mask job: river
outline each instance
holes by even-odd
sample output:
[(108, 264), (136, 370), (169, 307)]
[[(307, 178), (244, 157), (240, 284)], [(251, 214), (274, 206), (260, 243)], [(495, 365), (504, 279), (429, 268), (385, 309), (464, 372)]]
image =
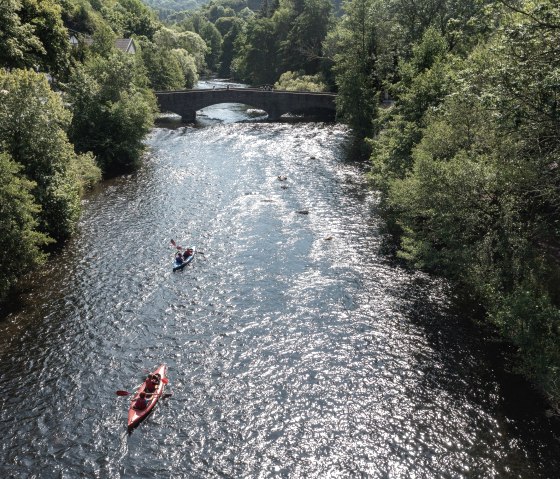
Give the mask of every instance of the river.
[[(559, 432), (526, 386), (504, 373), (457, 309), (444, 282), (397, 267), (377, 251), (382, 242), (376, 192), (367, 187), (365, 166), (348, 158), (349, 131), (343, 125), (292, 121), (269, 123), (240, 105), (221, 105), (206, 109), (194, 126), (159, 124), (147, 139), (149, 150), (139, 172), (105, 182), (86, 197), (78, 234), (46, 267), (30, 272), (17, 304), (0, 323), (1, 444), (0, 476), (22, 478), (276, 478), (554, 478), (560, 470)], [(161, 400), (150, 417), (129, 435), (126, 431), (127, 398), (115, 395), (116, 389), (135, 390), (146, 371), (164, 362), (168, 365), (172, 398)], [(171, 272), (171, 238), (184, 245), (195, 245), (201, 253), (182, 272)]]

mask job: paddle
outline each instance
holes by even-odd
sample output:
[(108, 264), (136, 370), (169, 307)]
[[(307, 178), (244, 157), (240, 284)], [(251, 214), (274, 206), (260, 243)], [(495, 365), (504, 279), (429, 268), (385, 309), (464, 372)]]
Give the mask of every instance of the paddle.
[[(165, 377), (163, 378), (161, 378), (161, 382), (165, 383), (163, 384), (167, 384), (169, 383), (169, 379)], [(147, 369), (143, 369), (144, 372), (151, 373), (151, 371)], [(135, 388), (136, 389), (138, 388), (142, 385), (140, 385)]]
[[(175, 240), (171, 239), (170, 242), (172, 246), (179, 250), (184, 249), (186, 249), (181, 246), (176, 244)], [(196, 254), (205, 255), (204, 252), (200, 251), (196, 251)]]
[[(117, 390), (116, 393), (119, 396), (127, 396), (131, 394), (135, 394), (124, 390)], [(160, 379), (163, 384), (167, 384), (169, 383), (169, 379), (165, 377)], [(151, 393), (146, 393), (149, 394), (153, 394)]]
[[(155, 394), (149, 393), (145, 393), (148, 395), (152, 395), (147, 399), (151, 399), (151, 397), (156, 396), (160, 396), (163, 398), (167, 398), (172, 396), (172, 393)], [(132, 393), (124, 390), (119, 390), (115, 392), (117, 396), (126, 396), (133, 395), (136, 393)]]
[[(162, 378), (161, 377), (161, 382), (165, 383), (163, 384), (167, 384), (169, 383), (169, 379), (166, 377)], [(152, 374), (152, 371), (148, 369), (144, 368), (142, 371), (149, 374)], [(142, 385), (140, 385), (135, 388), (136, 389), (138, 388)]]

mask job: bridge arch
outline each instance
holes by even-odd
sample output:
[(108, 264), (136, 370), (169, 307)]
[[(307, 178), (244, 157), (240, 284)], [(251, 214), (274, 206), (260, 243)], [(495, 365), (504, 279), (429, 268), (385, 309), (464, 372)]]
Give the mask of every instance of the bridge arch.
[(181, 116), (182, 120), (186, 122), (193, 122), (196, 118), (196, 111), (212, 105), (223, 103), (241, 103), (264, 111), (268, 114), (269, 120), (278, 120), (283, 114), (290, 113), (302, 114), (310, 113), (334, 120), (335, 110), (335, 95), (326, 93), (275, 91), (245, 88), (213, 89), (189, 90), (165, 92), (155, 92), (158, 102), (161, 111), (173, 112)]

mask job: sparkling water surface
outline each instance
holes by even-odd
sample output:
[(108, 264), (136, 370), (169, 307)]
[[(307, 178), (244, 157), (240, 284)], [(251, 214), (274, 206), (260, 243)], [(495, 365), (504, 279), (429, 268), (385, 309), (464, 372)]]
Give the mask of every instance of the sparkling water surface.
[[(532, 414), (513, 406), (528, 394), (524, 384), (519, 391), (505, 386), (502, 373), (454, 307), (444, 282), (396, 267), (379, 253), (381, 220), (376, 210), (377, 194), (367, 184), (365, 167), (348, 158), (349, 132), (343, 125), (306, 122), (269, 123), (249, 106), (231, 104), (212, 106), (199, 113), (196, 125), (160, 124), (147, 139), (149, 151), (139, 172), (103, 183), (86, 198), (78, 235), (46, 267), (31, 271), (19, 305), (0, 323), (1, 444), (0, 469), (1, 477), (34, 478), (192, 478), (355, 478), (554, 478), (560, 470), (560, 443), (538, 405)], [(171, 398), (159, 402), (152, 415), (128, 436), (126, 432), (127, 398), (114, 395), (117, 389), (135, 390), (146, 371), (164, 362), (169, 366)], [(195, 245), (201, 253), (182, 271), (173, 273), (171, 238), (183, 245)]]

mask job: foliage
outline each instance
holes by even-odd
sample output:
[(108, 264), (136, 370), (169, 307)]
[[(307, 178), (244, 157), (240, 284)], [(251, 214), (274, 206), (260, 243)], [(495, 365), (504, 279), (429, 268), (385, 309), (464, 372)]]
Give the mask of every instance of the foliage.
[[(146, 89), (148, 82), (140, 56), (127, 56), (115, 50), (115, 36), (143, 35), (147, 43), (160, 27), (152, 12), (139, 0), (4, 0), (0, 6), (0, 148), (0, 242), (2, 247), (0, 285), (0, 300), (27, 266), (39, 264), (46, 259), (42, 249), (49, 244), (63, 241), (73, 233), (80, 213), (80, 199), (84, 190), (101, 179), (101, 170), (97, 162), (107, 174), (129, 167), (137, 161), (143, 148), (142, 139), (151, 125), (155, 108), (155, 98)], [(167, 53), (175, 59), (181, 81), (192, 84), (197, 78), (194, 60), (185, 53), (169, 48)], [(82, 40), (80, 48), (70, 47), (67, 26)], [(52, 90), (62, 87), (71, 76), (67, 96)], [(30, 69), (50, 73), (49, 84), (45, 75), (36, 73)], [(74, 143), (70, 144), (68, 132)]]
[[(476, 48), (464, 62), (442, 62), (441, 48), (420, 48), (403, 70), (403, 79), (399, 93), (403, 105), (396, 108), (409, 127), (418, 131), (417, 140), (409, 143), (408, 163), (405, 168), (395, 168), (386, 153), (383, 161), (388, 189), (388, 202), (402, 232), (399, 255), (416, 266), (443, 274), (476, 296), (488, 312), (488, 319), (504, 337), (519, 348), (519, 370), (536, 383), (555, 400), (559, 401), (560, 341), (560, 249), (558, 215), (560, 208), (558, 164), (560, 157), (560, 85), (558, 74), (560, 70), (560, 5), (546, 1), (537, 5), (528, 2), (502, 16), (503, 27), (497, 30), (486, 45)], [(377, 145), (397, 145), (401, 137), (389, 128)], [(428, 74), (444, 67), (439, 75)]]
[(504, 337), (509, 340), (519, 348), (519, 358), (517, 364), (517, 370), (540, 385), (552, 401), (558, 404), (560, 396), (560, 311), (557, 305), (553, 304), (548, 296), (535, 291), (535, 284), (529, 285), (520, 285), (510, 293), (498, 298), (490, 313), (490, 319), (497, 326)]
[(196, 33), (192, 31), (188, 31), (180, 32), (163, 27), (154, 36), (154, 42), (157, 46), (168, 50), (177, 49), (184, 49), (188, 54), (192, 56), (198, 69), (200, 69), (204, 67), (205, 58), (208, 48), (204, 40)]
[(22, 0), (22, 9), (20, 12), (20, 16), (23, 22), (33, 26), (34, 34), (39, 40), (45, 52), (38, 52), (28, 57), (38, 67), (44, 71), (48, 71), (59, 77), (67, 75), (69, 66), (69, 52), (70, 48), (67, 31), (63, 24), (61, 17), (61, 8), (59, 4), (56, 0)]
[(332, 23), (332, 5), (326, 0), (303, 0), (295, 2), (290, 0), (281, 0), (277, 2), (268, 2), (263, 4), (260, 14), (247, 19), (243, 29), (236, 33), (234, 48), (236, 53), (231, 65), (231, 73), (236, 78), (256, 85), (273, 83), (278, 80), (281, 72), (290, 71), (302, 71), (306, 74), (314, 75), (320, 72), (324, 64), (323, 42)]
[(173, 54), (171, 50), (149, 42), (142, 44), (141, 56), (151, 88), (155, 90), (175, 90), (184, 88), (185, 84), (185, 76), (177, 55)]
[[(63, 22), (66, 27), (76, 33), (84, 35), (91, 35), (104, 25), (108, 27), (112, 21), (106, 11), (107, 20), (102, 16), (100, 11), (93, 8), (89, 1), (85, 0), (61, 0), (61, 5), (63, 6), (62, 17)], [(111, 30), (117, 31), (118, 27)]]
[(222, 36), (217, 28), (211, 22), (205, 22), (201, 27), (198, 33), (202, 38), (208, 47), (205, 59), (206, 64), (211, 71), (216, 71), (218, 65), (218, 61), (222, 52)]
[(390, 11), (398, 20), (402, 34), (402, 45), (415, 44), (421, 39), (428, 28), (435, 28), (446, 40), (452, 50), (468, 51), (482, 39), (486, 38), (489, 32), (495, 28), (494, 22), (498, 19), (490, 7), (495, 3), (491, 0), (424, 0), (420, 2), (410, 2), (395, 0), (390, 3)]
[(155, 16), (154, 12), (145, 5), (139, 0), (120, 0), (104, 6), (101, 10), (103, 17), (108, 20), (115, 32), (124, 37), (129, 38), (134, 35), (141, 36), (151, 39), (160, 26)]
[(421, 42), (412, 48), (413, 54), (410, 60), (401, 64), (398, 70), (399, 81), (390, 86), (390, 91), (397, 102), (396, 106), (383, 114), (376, 124), (383, 132), (371, 141), (372, 151), (372, 176), (375, 180), (376, 186), (384, 190), (392, 179), (404, 177), (413, 164), (411, 151), (421, 141), (427, 113), (438, 106), (449, 92), (453, 81), (452, 70), (454, 59), (448, 52), (448, 46), (443, 37), (434, 29), (429, 28), (425, 32)]
[(189, 14), (180, 22), (176, 26), (177, 29), (189, 34), (197, 37), (201, 43), (200, 46), (196, 46), (192, 49), (205, 54), (198, 64), (200, 69), (206, 65), (215, 70), (217, 66), (217, 61), (221, 53), (222, 36), (216, 27), (200, 12)]
[(60, 6), (56, 1), (46, 0), (4, 0), (0, 5), (0, 65), (5, 67), (18, 68), (30, 67), (58, 74), (65, 74), (69, 66), (69, 47), (66, 31), (62, 23)]
[(44, 234), (37, 231), (39, 207), (35, 201), (31, 192), (36, 184), (21, 175), (22, 166), (15, 162), (8, 154), (0, 152), (0, 229), (1, 233), (0, 238), (0, 300), (4, 299), (6, 295), (21, 273), (32, 267), (40, 266), (45, 260), (45, 256), (41, 251), (41, 247), (49, 243), (49, 238)]
[(70, 132), (70, 136), (77, 150), (81, 152), (93, 152), (102, 171), (107, 175), (129, 170), (135, 167), (144, 149), (143, 139), (153, 124), (153, 115), (155, 111), (155, 100), (153, 94), (144, 88), (144, 79), (134, 57), (121, 52), (116, 52), (109, 58), (96, 57), (76, 69), (72, 77), (67, 90), (73, 116)]
[(159, 17), (163, 20), (169, 20), (175, 12), (179, 12), (187, 10), (195, 10), (201, 7), (208, 2), (205, 0), (146, 0), (145, 3), (158, 12)]
[(183, 76), (183, 88), (193, 88), (198, 81), (198, 76), (197, 69), (194, 58), (184, 49), (175, 49), (170, 52), (175, 58), (181, 69)]
[(44, 53), (44, 48), (39, 39), (34, 33), (34, 27), (27, 23), (23, 23), (19, 15), (22, 6), (20, 1), (16, 0), (5, 0), (0, 3), (0, 25), (2, 26), (0, 32), (0, 64), (6, 67), (19, 67), (30, 66), (32, 62), (32, 58), (28, 57), (28, 53), (35, 52)]
[[(323, 56), (322, 45), (328, 31), (332, 25), (332, 3), (327, 0), (305, 0), (300, 7), (299, 13), (293, 6), (286, 15), (289, 29), (280, 39), (281, 57), (282, 66), (283, 70), (303, 71), (307, 74), (316, 74), (320, 69)], [(280, 10), (272, 18), (280, 18)], [(286, 8), (287, 3), (281, 3), (282, 8)]]
[(231, 65), (231, 71), (234, 77), (256, 85), (273, 83), (279, 76), (278, 70), (279, 66), (278, 57), (278, 40), (274, 30), (275, 26), (273, 20), (266, 18), (254, 18), (248, 22), (244, 30), (238, 35), (235, 45), (236, 55)]
[(288, 71), (282, 74), (279, 80), (275, 83), (274, 88), (278, 90), (300, 91), (319, 92), (323, 92), (327, 91), (327, 86), (324, 82), (320, 74), (314, 75), (304, 75), (300, 73)]
[[(217, 21), (216, 26), (222, 33), (222, 52), (219, 61), (219, 65), (218, 74), (224, 77), (229, 77), (231, 74), (231, 66), (235, 53), (235, 48), (234, 46), (237, 39), (243, 28), (243, 21), (237, 18), (227, 17), (229, 18), (222, 18)], [(219, 20), (223, 20), (225, 21), (220, 23)], [(226, 24), (227, 26), (227, 32), (226, 29)]]
[(338, 89), (337, 102), (337, 115), (352, 127), (358, 137), (363, 138), (373, 135), (380, 84), (376, 68), (377, 49), (378, 43), (375, 22), (377, 5), (376, 0), (356, 0), (344, 3), (344, 9), (345, 13), (335, 30), (330, 32), (327, 39), (328, 49), (333, 57), (335, 78)]
[[(23, 166), (22, 173), (36, 184), (32, 191), (36, 201), (42, 208), (39, 217), (39, 230), (58, 241), (66, 239), (72, 234), (80, 212), (80, 194), (84, 184), (79, 173), (89, 171), (88, 177), (92, 177), (91, 157), (76, 155), (66, 133), (72, 115), (65, 108), (59, 95), (52, 91), (44, 76), (27, 70), (15, 70), (9, 73), (0, 71), (0, 89), (3, 93), (0, 105), (0, 150), (7, 152), (15, 161)], [(86, 164), (83, 169), (80, 165), (82, 162)]]

